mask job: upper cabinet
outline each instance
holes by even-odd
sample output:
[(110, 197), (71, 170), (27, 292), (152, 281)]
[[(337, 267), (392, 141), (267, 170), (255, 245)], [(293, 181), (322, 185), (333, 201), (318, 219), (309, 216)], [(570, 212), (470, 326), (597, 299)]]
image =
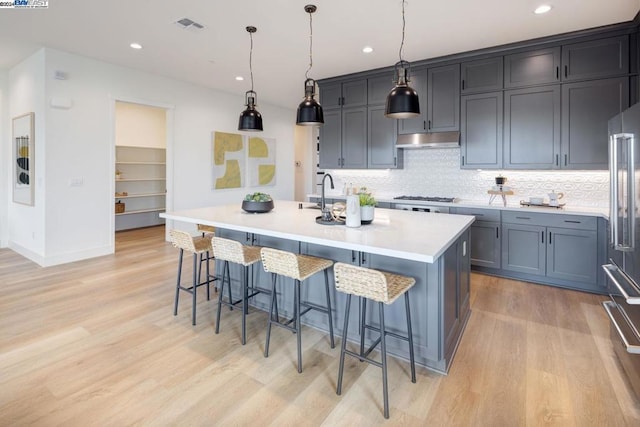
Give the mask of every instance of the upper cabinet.
[(629, 38), (626, 34), (622, 36), (613, 37), (579, 43), (564, 45), (562, 48), (563, 81), (570, 81), (584, 79), (590, 79), (623, 75), (629, 73)]
[(460, 106), (460, 64), (454, 64), (440, 67), (416, 69), (412, 75), (410, 86), (418, 92), (421, 112), (417, 118), (399, 120), (398, 134), (407, 134), (425, 132), (432, 132), (455, 131), (459, 130)]
[(482, 168), (502, 168), (503, 101), (502, 91), (461, 96), (461, 168), (473, 169)]
[(402, 159), (395, 147), (397, 132), (396, 120), (385, 118), (384, 111), (386, 96), (393, 86), (392, 75), (377, 75), (369, 78), (349, 79), (343, 81), (320, 84), (320, 100), (323, 106), (325, 123), (320, 128), (319, 167), (325, 169), (335, 169), (398, 168), (402, 167)]
[(503, 88), (503, 57), (499, 57), (462, 62), (461, 67), (461, 90), (462, 94), (493, 91), (500, 90)]
[(548, 84), (559, 82), (560, 78), (560, 66), (561, 50), (559, 46), (554, 48), (543, 49), (519, 53), (505, 56), (504, 65), (504, 84), (505, 88), (513, 88), (533, 85)]

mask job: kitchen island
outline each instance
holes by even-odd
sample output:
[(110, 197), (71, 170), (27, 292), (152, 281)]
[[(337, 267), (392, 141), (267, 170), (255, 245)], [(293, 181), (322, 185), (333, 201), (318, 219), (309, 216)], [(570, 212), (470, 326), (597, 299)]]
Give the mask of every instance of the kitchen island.
[[(161, 214), (167, 220), (216, 226), (216, 235), (255, 245), (274, 247), (285, 250), (398, 273), (415, 277), (416, 285), (410, 290), (414, 343), (417, 363), (443, 373), (448, 371), (469, 315), (470, 255), (469, 229), (474, 220), (474, 216), (428, 214), (377, 208), (373, 223), (356, 228), (349, 228), (343, 225), (320, 225), (314, 221), (320, 213), (317, 209), (299, 208), (299, 202), (275, 201), (274, 211), (262, 214), (250, 214), (242, 211), (239, 204), (195, 209)], [(388, 306), (385, 316), (386, 324), (391, 331), (404, 333), (406, 328), (403, 304)], [(303, 287), (303, 295), (310, 301), (324, 302), (323, 276), (319, 275), (308, 280)], [(346, 296), (334, 290), (332, 294), (334, 323), (337, 335), (341, 335)], [(290, 316), (293, 294), (289, 286), (280, 286), (279, 306), (284, 314)], [(408, 354), (405, 342), (388, 337), (388, 353), (405, 359)], [(326, 316), (309, 313), (304, 320), (307, 325), (327, 331)], [(255, 268), (253, 274), (256, 285), (268, 287), (270, 277), (260, 268)], [(268, 297), (252, 301), (259, 308), (268, 309)], [(358, 310), (352, 310), (350, 323), (358, 323)], [(349, 340), (360, 340), (354, 327), (349, 336)], [(236, 282), (240, 276), (239, 270), (232, 269), (232, 276)], [(375, 325), (377, 320), (374, 316), (370, 321)]]

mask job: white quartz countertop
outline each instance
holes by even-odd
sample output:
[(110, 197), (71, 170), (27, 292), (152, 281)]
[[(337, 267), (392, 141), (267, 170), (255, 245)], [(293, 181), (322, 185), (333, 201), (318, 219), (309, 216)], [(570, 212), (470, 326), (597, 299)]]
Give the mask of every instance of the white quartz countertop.
[[(215, 207), (208, 207), (159, 214), (165, 219), (191, 223), (205, 224), (227, 229), (322, 245), (423, 262), (432, 263), (440, 257), (446, 250), (474, 221), (474, 217), (465, 215), (451, 215), (383, 209), (376, 209), (373, 223), (356, 228), (350, 228), (343, 225), (319, 225), (314, 220), (320, 213), (319, 209), (299, 208), (299, 202), (276, 200), (274, 209), (270, 213), (256, 214), (245, 213), (241, 208), (241, 203)], [(302, 206), (314, 206), (309, 203), (303, 203)]]
[[(608, 219), (609, 213), (607, 208), (603, 208), (585, 207), (566, 205), (561, 208), (557, 208), (540, 206), (539, 207), (533, 206), (529, 207), (520, 205), (519, 201), (512, 201), (514, 196), (507, 196), (508, 203), (505, 208), (499, 195), (490, 206), (488, 203), (489, 194), (486, 202), (467, 200), (457, 200), (450, 203), (409, 200), (401, 200), (376, 196), (377, 202), (384, 202), (408, 205), (437, 206), (444, 206), (452, 208), (476, 208), (533, 212), (555, 214), (561, 214), (579, 215), (600, 217)], [(332, 199), (345, 199), (345, 196), (338, 194), (326, 194), (325, 197)], [(315, 197), (320, 198), (321, 196), (317, 194), (308, 194), (307, 197)]]

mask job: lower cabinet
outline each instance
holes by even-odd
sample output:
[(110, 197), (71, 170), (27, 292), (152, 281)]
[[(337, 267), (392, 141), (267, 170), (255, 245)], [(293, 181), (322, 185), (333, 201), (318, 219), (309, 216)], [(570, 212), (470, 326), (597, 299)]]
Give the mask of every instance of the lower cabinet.
[(505, 212), (502, 227), (502, 269), (508, 272), (513, 272), (536, 276), (560, 285), (590, 291), (603, 291), (598, 285), (599, 258), (597, 221), (595, 217), (586, 217), (570, 215), (563, 215)]
[(471, 228), (471, 265), (493, 268), (500, 268), (501, 264), (501, 251), (500, 236), (501, 226), (499, 222), (475, 221)]

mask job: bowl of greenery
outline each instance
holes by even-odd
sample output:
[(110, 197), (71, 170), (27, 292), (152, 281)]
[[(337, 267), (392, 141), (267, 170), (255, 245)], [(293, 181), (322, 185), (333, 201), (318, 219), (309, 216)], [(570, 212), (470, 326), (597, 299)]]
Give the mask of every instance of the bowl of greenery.
[(242, 209), (249, 213), (266, 213), (271, 211), (274, 207), (273, 200), (269, 194), (258, 192), (254, 192), (256, 193), (246, 195), (242, 203)]

